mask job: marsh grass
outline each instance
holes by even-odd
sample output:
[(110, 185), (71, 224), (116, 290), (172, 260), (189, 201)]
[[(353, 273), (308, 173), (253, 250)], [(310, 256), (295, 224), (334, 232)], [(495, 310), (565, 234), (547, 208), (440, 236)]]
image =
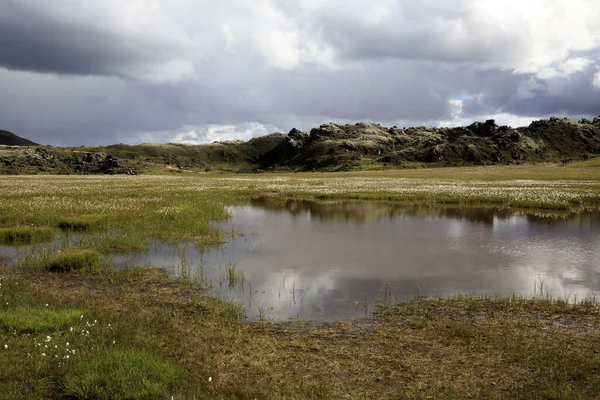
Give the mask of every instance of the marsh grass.
[(0, 311), (0, 327), (6, 331), (15, 331), (21, 333), (51, 332), (64, 329), (75, 324), (80, 318), (82, 312), (77, 309), (65, 309), (55, 310), (39, 307), (20, 306), (4, 311)]
[[(558, 398), (592, 398), (600, 392), (600, 377), (598, 361), (600, 312), (596, 299), (552, 300), (542, 288), (542, 296), (493, 298), (416, 299), (408, 303), (381, 305), (374, 319), (336, 323), (252, 323), (241, 321), (242, 306), (207, 297), (203, 287), (188, 279), (169, 280), (165, 272), (150, 268), (112, 269), (84, 268), (98, 262), (98, 254), (63, 256), (41, 246), (21, 262), (29, 268), (0, 269), (0, 311), (50, 306), (55, 310), (81, 310), (86, 317), (73, 330), (62, 328), (51, 341), (64, 348), (35, 348), (33, 334), (10, 331), (0, 337), (0, 398), (65, 398), (66, 377), (75, 377), (73, 382), (93, 382), (97, 373), (107, 379), (114, 393), (120, 393), (118, 377), (106, 377), (110, 354), (134, 351), (181, 369), (184, 377), (173, 394), (178, 398), (324, 399), (335, 398), (504, 398), (527, 399)], [(57, 226), (62, 216), (108, 215), (101, 225), (104, 230), (91, 229), (85, 232), (91, 242), (105, 236), (103, 248), (126, 248), (131, 243), (166, 240), (176, 243), (193, 240), (210, 245), (226, 239), (212, 223), (228, 219), (227, 205), (236, 204), (262, 193), (301, 198), (324, 196), (376, 198), (430, 204), (445, 200), (464, 205), (475, 201), (512, 207), (521, 203), (533, 208), (596, 207), (600, 202), (599, 169), (539, 168), (490, 168), (341, 175), (313, 174), (255, 176), (147, 177), (29, 177), (0, 179), (0, 204), (5, 224)], [(51, 274), (44, 271), (52, 263), (62, 270), (84, 269), (78, 274)], [(224, 285), (241, 280), (235, 267), (221, 278)], [(77, 348), (75, 353), (66, 354), (62, 340)], [(62, 250), (65, 254), (91, 250)], [(536, 180), (522, 183), (517, 178)], [(56, 246), (74, 245), (67, 241)], [(573, 181), (554, 181), (571, 177)]]
[(229, 288), (231, 289), (239, 285), (244, 290), (244, 286), (245, 276), (242, 270), (238, 269), (236, 264), (229, 264), (226, 270), (225, 278)]
[(99, 354), (91, 363), (83, 363), (76, 366), (65, 377), (61, 385), (63, 394), (66, 398), (108, 400), (116, 399), (149, 400), (167, 398), (181, 381), (183, 376), (181, 370), (177, 367), (159, 360), (144, 352), (133, 350), (109, 351), (103, 354)]
[[(147, 364), (146, 357), (178, 368), (185, 379), (176, 382), (177, 387), (156, 398), (190, 398), (203, 399), (236, 398), (266, 399), (395, 398), (470, 398), (493, 399), (594, 398), (600, 389), (600, 377), (596, 351), (600, 346), (597, 327), (600, 322), (600, 309), (595, 302), (572, 304), (540, 298), (504, 297), (477, 298), (466, 296), (447, 299), (420, 298), (388, 307), (374, 318), (336, 323), (302, 322), (275, 323), (267, 321), (252, 323), (237, 320), (231, 304), (206, 297), (202, 288), (192, 282), (170, 281), (164, 271), (147, 267), (112, 271), (105, 274), (4, 274), (0, 292), (9, 304), (49, 301), (52, 306), (82, 310), (84, 317), (71, 333), (68, 329), (52, 336), (52, 341), (32, 350), (34, 338), (26, 333), (7, 334), (0, 343), (0, 366), (4, 379), (0, 379), (0, 392), (7, 398), (54, 398), (76, 396), (93, 398), (88, 392), (65, 388), (81, 388), (86, 381), (99, 393), (110, 393), (116, 398), (123, 397), (125, 383), (112, 373), (129, 363), (111, 355), (131, 351), (144, 356), (134, 364)], [(78, 351), (67, 360), (59, 358), (65, 354), (65, 341)], [(137, 371), (123, 371), (136, 385), (141, 378)], [(58, 351), (42, 348), (57, 343)]]
[(100, 258), (99, 254), (96, 250), (82, 249), (68, 249), (48, 258), (48, 259), (43, 262), (43, 267), (46, 271), (53, 272), (70, 272), (96, 266)]
[(20, 226), (16, 226), (14, 227), (0, 227), (0, 244), (15, 245), (37, 243), (48, 241), (52, 240), (53, 234), (52, 228), (48, 227)]
[(148, 248), (148, 239), (140, 236), (132, 235), (127, 235), (126, 233), (118, 231), (106, 231), (101, 233), (91, 235), (87, 234), (81, 236), (74, 244), (79, 247), (117, 253), (142, 251)]
[(58, 221), (58, 226), (61, 230), (68, 231), (75, 231), (79, 232), (83, 231), (87, 231), (101, 228), (104, 221), (106, 221), (107, 215), (95, 214), (86, 214), (71, 218), (65, 218)]

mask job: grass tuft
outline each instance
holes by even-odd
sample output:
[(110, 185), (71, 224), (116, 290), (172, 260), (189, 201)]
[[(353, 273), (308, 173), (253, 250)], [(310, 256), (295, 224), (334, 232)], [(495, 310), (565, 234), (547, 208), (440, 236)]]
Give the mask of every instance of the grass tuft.
[(98, 214), (85, 214), (77, 217), (71, 218), (67, 218), (60, 220), (58, 225), (61, 230), (70, 231), (86, 231), (94, 229), (99, 228), (104, 220), (106, 219), (106, 215)]
[(57, 331), (72, 325), (78, 321), (82, 312), (76, 309), (56, 310), (50, 310), (38, 307), (18, 307), (10, 310), (0, 312), (0, 328), (6, 331), (15, 331), (23, 333), (31, 333)]
[(81, 249), (68, 249), (50, 258), (46, 261), (44, 266), (47, 271), (52, 272), (68, 272), (83, 269), (83, 268), (95, 266), (99, 260), (99, 253), (93, 250)]
[(0, 244), (9, 244), (9, 245), (48, 241), (52, 239), (53, 235), (52, 229), (48, 227), (40, 227), (21, 226), (17, 227), (8, 227), (0, 228)]
[(68, 398), (81, 399), (129, 399), (134, 400), (168, 398), (172, 391), (182, 378), (182, 374), (178, 368), (158, 360), (144, 353), (134, 350), (112, 351), (105, 354), (90, 364), (81, 364), (77, 366), (63, 379), (63, 395)]

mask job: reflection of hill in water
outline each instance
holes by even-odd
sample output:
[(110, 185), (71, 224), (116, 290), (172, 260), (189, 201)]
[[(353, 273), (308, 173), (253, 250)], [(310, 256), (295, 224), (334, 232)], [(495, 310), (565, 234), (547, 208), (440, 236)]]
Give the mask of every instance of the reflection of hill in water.
[[(252, 206), (275, 212), (284, 212), (296, 216), (307, 214), (314, 219), (323, 220), (341, 220), (363, 222), (376, 222), (386, 219), (405, 216), (415, 218), (443, 217), (458, 220), (466, 220), (475, 224), (493, 225), (494, 220), (505, 220), (515, 215), (515, 212), (507, 209), (467, 207), (463, 208), (453, 207), (439, 207), (423, 205), (417, 206), (405, 205), (380, 202), (347, 202), (343, 201), (331, 202), (322, 202), (307, 200), (301, 200), (289, 199), (283, 202), (275, 202), (265, 198), (256, 198), (251, 201)], [(526, 217), (528, 221), (538, 224), (557, 226), (600, 226), (600, 211), (587, 211), (578, 214), (562, 215), (555, 215), (551, 214), (539, 215), (528, 214)]]

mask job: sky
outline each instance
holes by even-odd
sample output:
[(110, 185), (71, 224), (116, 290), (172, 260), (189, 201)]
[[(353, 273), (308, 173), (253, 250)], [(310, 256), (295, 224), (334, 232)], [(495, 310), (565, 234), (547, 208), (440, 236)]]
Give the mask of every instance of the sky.
[(594, 0), (253, 0), (1, 0), (0, 9), (0, 128), (43, 144), (66, 146), (153, 142), (208, 143), (218, 140), (244, 140), (274, 132), (287, 132), (294, 127), (306, 131), (325, 122), (346, 123), (372, 121), (387, 126), (459, 126), (492, 118), (500, 125), (525, 126), (533, 120), (555, 116), (576, 119), (600, 115), (600, 1)]

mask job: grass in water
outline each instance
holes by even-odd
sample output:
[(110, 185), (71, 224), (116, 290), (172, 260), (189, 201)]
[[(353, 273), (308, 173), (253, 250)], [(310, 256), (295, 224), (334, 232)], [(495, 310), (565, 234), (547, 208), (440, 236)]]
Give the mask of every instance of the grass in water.
[(242, 287), (244, 284), (244, 274), (242, 270), (239, 270), (235, 264), (230, 264), (227, 268), (226, 275), (226, 279), (228, 283), (229, 288), (235, 288), (239, 283)]
[(77, 309), (51, 310), (39, 307), (28, 307), (21, 306), (5, 311), (0, 311), (0, 328), (6, 331), (14, 331), (22, 333), (30, 333), (55, 331), (63, 329), (73, 325), (79, 319), (82, 312)]
[(61, 230), (70, 231), (86, 231), (98, 228), (101, 226), (102, 222), (106, 219), (107, 215), (91, 214), (87, 214), (72, 218), (66, 218), (59, 221), (58, 225)]
[(42, 242), (51, 240), (53, 236), (53, 229), (46, 227), (16, 226), (18, 227), (6, 227), (0, 228), (0, 244), (16, 245), (21, 244), (27, 244), (37, 242)]
[(182, 374), (179, 368), (167, 363), (158, 360), (146, 353), (134, 350), (112, 351), (98, 356), (93, 362), (76, 366), (63, 380), (63, 395), (68, 398), (85, 399), (110, 400), (114, 399), (149, 400), (167, 398), (175, 387), (182, 379)]
[(69, 272), (97, 265), (99, 258), (99, 253), (93, 250), (81, 249), (69, 249), (49, 258), (44, 264), (45, 269), (50, 272)]

